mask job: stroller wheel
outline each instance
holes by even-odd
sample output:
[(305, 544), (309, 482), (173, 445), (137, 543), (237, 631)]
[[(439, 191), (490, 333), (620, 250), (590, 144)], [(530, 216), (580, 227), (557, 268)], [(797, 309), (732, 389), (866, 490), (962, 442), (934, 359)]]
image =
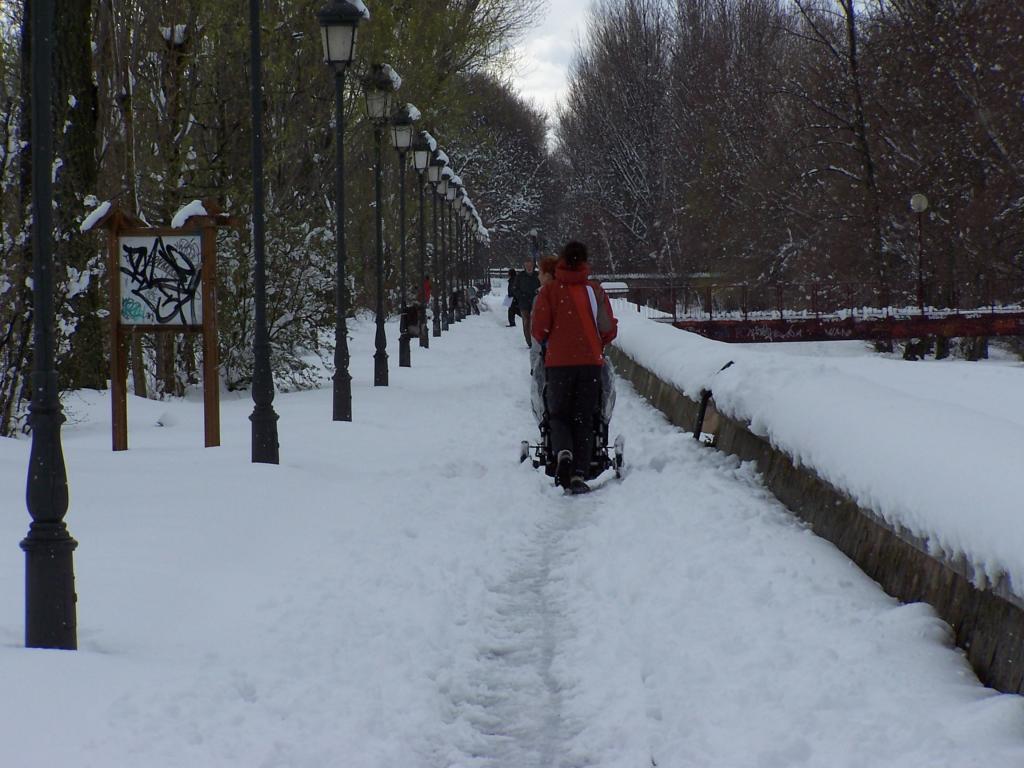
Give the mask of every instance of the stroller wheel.
[(620, 434), (615, 439), (614, 443), (615, 467), (617, 472), (622, 467), (624, 459), (624, 437)]
[(519, 460), (521, 464), (529, 458), (529, 442), (525, 440), (521, 441), (520, 450), (520, 456)]

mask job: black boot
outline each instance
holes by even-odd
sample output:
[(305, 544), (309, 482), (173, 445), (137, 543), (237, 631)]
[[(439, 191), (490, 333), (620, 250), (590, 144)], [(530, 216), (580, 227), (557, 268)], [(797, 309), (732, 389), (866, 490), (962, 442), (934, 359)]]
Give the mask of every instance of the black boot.
[(574, 475), (571, 479), (569, 485), (569, 489), (572, 494), (582, 494), (590, 492), (591, 488), (589, 486), (580, 475)]
[(557, 486), (561, 486), (568, 490), (572, 472), (572, 465), (573, 461), (572, 452), (568, 450), (563, 450), (558, 453), (555, 476), (555, 481)]

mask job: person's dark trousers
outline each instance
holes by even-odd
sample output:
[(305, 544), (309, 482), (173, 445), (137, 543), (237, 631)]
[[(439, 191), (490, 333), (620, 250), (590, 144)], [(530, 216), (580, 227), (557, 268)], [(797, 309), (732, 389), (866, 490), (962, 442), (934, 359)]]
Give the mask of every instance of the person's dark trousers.
[(521, 309), (520, 313), (523, 323), (523, 329), (525, 340), (528, 346), (532, 347), (531, 328), (531, 311), (528, 309)]
[(594, 417), (599, 406), (601, 373), (601, 366), (558, 366), (546, 368), (546, 398), (551, 434), (552, 446), (555, 457), (563, 449), (571, 450), (573, 455), (573, 474), (586, 477), (591, 462), (593, 445)]
[(514, 306), (510, 306), (508, 309), (508, 324), (510, 327), (515, 325), (515, 319), (518, 315), (518, 309)]

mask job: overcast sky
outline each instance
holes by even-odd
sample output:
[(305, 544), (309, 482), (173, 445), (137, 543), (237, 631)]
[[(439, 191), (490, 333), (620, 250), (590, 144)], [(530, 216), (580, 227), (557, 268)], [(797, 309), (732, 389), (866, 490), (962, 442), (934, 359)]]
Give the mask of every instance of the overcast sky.
[(564, 94), (567, 70), (579, 37), (584, 33), (586, 14), (592, 0), (547, 0), (547, 7), (538, 26), (529, 33), (521, 46), (515, 83), (520, 92), (554, 117), (555, 104)]

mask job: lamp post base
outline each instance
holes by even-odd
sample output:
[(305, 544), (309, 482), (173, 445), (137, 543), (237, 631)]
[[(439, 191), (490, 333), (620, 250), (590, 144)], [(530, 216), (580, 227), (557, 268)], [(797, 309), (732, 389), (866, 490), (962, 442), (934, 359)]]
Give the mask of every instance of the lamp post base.
[(388, 357), (387, 352), (379, 351), (374, 354), (374, 386), (388, 386)]
[(338, 369), (333, 376), (333, 412), (332, 417), (334, 421), (352, 421), (351, 376), (347, 370)]
[(251, 463), (258, 463), (279, 464), (279, 447), (277, 427), (278, 415), (270, 404), (257, 404), (248, 418), (252, 424), (251, 435), (252, 442), (251, 449)]
[(25, 645), (30, 648), (77, 649), (76, 596), (74, 582), (73, 553), (78, 544), (70, 535), (64, 522), (50, 523), (32, 522), (27, 536), (20, 544), (26, 555), (26, 623)]
[(400, 336), (399, 343), (399, 366), (407, 368), (411, 367), (411, 351), (410, 347), (411, 343), (411, 335), (404, 331)]

